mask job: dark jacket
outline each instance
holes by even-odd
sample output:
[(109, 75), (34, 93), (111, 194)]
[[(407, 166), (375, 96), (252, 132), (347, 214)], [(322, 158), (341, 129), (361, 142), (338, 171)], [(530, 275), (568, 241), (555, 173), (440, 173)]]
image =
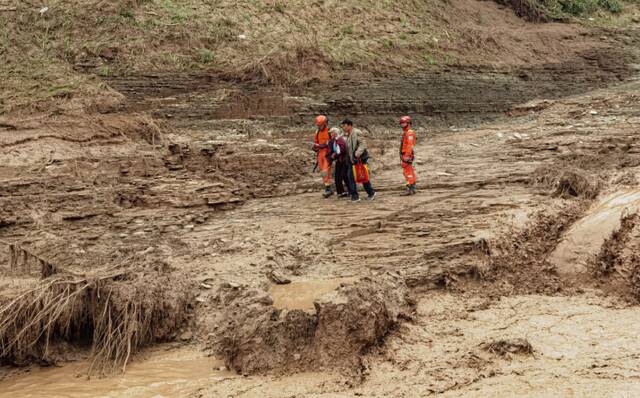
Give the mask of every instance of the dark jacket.
[[(344, 137), (337, 137), (328, 142), (328, 146), (329, 150), (327, 156), (330, 161), (334, 161), (338, 162), (343, 163), (347, 161), (348, 157), (346, 142)], [(336, 155), (334, 159), (334, 154)]]

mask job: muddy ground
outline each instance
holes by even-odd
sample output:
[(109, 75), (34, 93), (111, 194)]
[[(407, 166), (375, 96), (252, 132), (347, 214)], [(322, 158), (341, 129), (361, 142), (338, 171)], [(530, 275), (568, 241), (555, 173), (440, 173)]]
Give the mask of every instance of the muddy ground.
[[(123, 97), (94, 114), (52, 114), (24, 119), (7, 117), (0, 121), (0, 235), (3, 303), (40, 282), (43, 269), (85, 278), (122, 268), (141, 266), (195, 283), (189, 318), (164, 338), (181, 342), (165, 348), (171, 352), (214, 356), (209, 374), (184, 375), (163, 390), (142, 370), (138, 384), (126, 382), (81, 391), (87, 380), (55, 388), (59, 396), (90, 396), (96, 392), (125, 396), (401, 396), (635, 396), (640, 390), (638, 363), (640, 351), (635, 334), (640, 321), (637, 305), (640, 293), (638, 194), (640, 111), (640, 72), (631, 50), (598, 51), (581, 59), (540, 69), (509, 71), (459, 70), (415, 78), (401, 86), (394, 80), (360, 82), (350, 93), (340, 84), (325, 90), (313, 86), (305, 92), (270, 91), (246, 94), (200, 77), (179, 81), (165, 75), (108, 81)], [(363, 127), (371, 143), (371, 167), (377, 200), (356, 203), (320, 196), (319, 176), (311, 174), (309, 115), (327, 110), (334, 120), (349, 113)], [(416, 113), (419, 140), (417, 167), (419, 195), (402, 197), (402, 174), (397, 161), (397, 113)], [(34, 370), (31, 375), (6, 367), (2, 390), (14, 395), (16, 385), (25, 396), (51, 396), (51, 386), (83, 370), (65, 365), (60, 369)], [(70, 341), (74, 349), (58, 350), (39, 360), (47, 364), (88, 357), (86, 342)], [(173, 380), (172, 366), (150, 367), (159, 380)], [(144, 352), (132, 364), (145, 367)], [(20, 249), (20, 258), (10, 256), (9, 247)], [(193, 284), (166, 283), (167, 289)]]

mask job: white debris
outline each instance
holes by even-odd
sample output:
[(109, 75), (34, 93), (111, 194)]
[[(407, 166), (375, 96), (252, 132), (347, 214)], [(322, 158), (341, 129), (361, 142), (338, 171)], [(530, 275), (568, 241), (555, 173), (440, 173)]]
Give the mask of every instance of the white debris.
[(598, 115), (598, 112), (594, 110), (591, 110), (590, 113), (592, 115)]
[(42, 8), (39, 11), (40, 15), (44, 15), (49, 9), (50, 8), (46, 6)]
[(248, 37), (244, 34), (240, 34), (239, 36), (238, 34), (238, 39), (243, 40), (244, 40)]

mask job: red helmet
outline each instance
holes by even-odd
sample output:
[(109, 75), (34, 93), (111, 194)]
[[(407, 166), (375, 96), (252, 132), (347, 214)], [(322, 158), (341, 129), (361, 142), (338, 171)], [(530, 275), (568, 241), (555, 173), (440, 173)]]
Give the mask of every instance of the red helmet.
[(404, 116), (400, 118), (400, 124), (407, 123), (411, 123), (411, 117), (409, 116)]
[(324, 115), (318, 115), (315, 120), (315, 124), (319, 127), (325, 125), (327, 122), (327, 117)]

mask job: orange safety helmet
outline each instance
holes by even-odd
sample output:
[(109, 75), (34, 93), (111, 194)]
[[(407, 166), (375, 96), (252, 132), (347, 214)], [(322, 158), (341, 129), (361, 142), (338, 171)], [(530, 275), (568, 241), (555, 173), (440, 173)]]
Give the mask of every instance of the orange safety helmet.
[(400, 118), (400, 124), (407, 123), (411, 123), (412, 121), (410, 116), (404, 116)]
[(326, 124), (328, 120), (326, 116), (324, 115), (318, 115), (315, 120), (315, 124), (319, 127), (322, 126)]

